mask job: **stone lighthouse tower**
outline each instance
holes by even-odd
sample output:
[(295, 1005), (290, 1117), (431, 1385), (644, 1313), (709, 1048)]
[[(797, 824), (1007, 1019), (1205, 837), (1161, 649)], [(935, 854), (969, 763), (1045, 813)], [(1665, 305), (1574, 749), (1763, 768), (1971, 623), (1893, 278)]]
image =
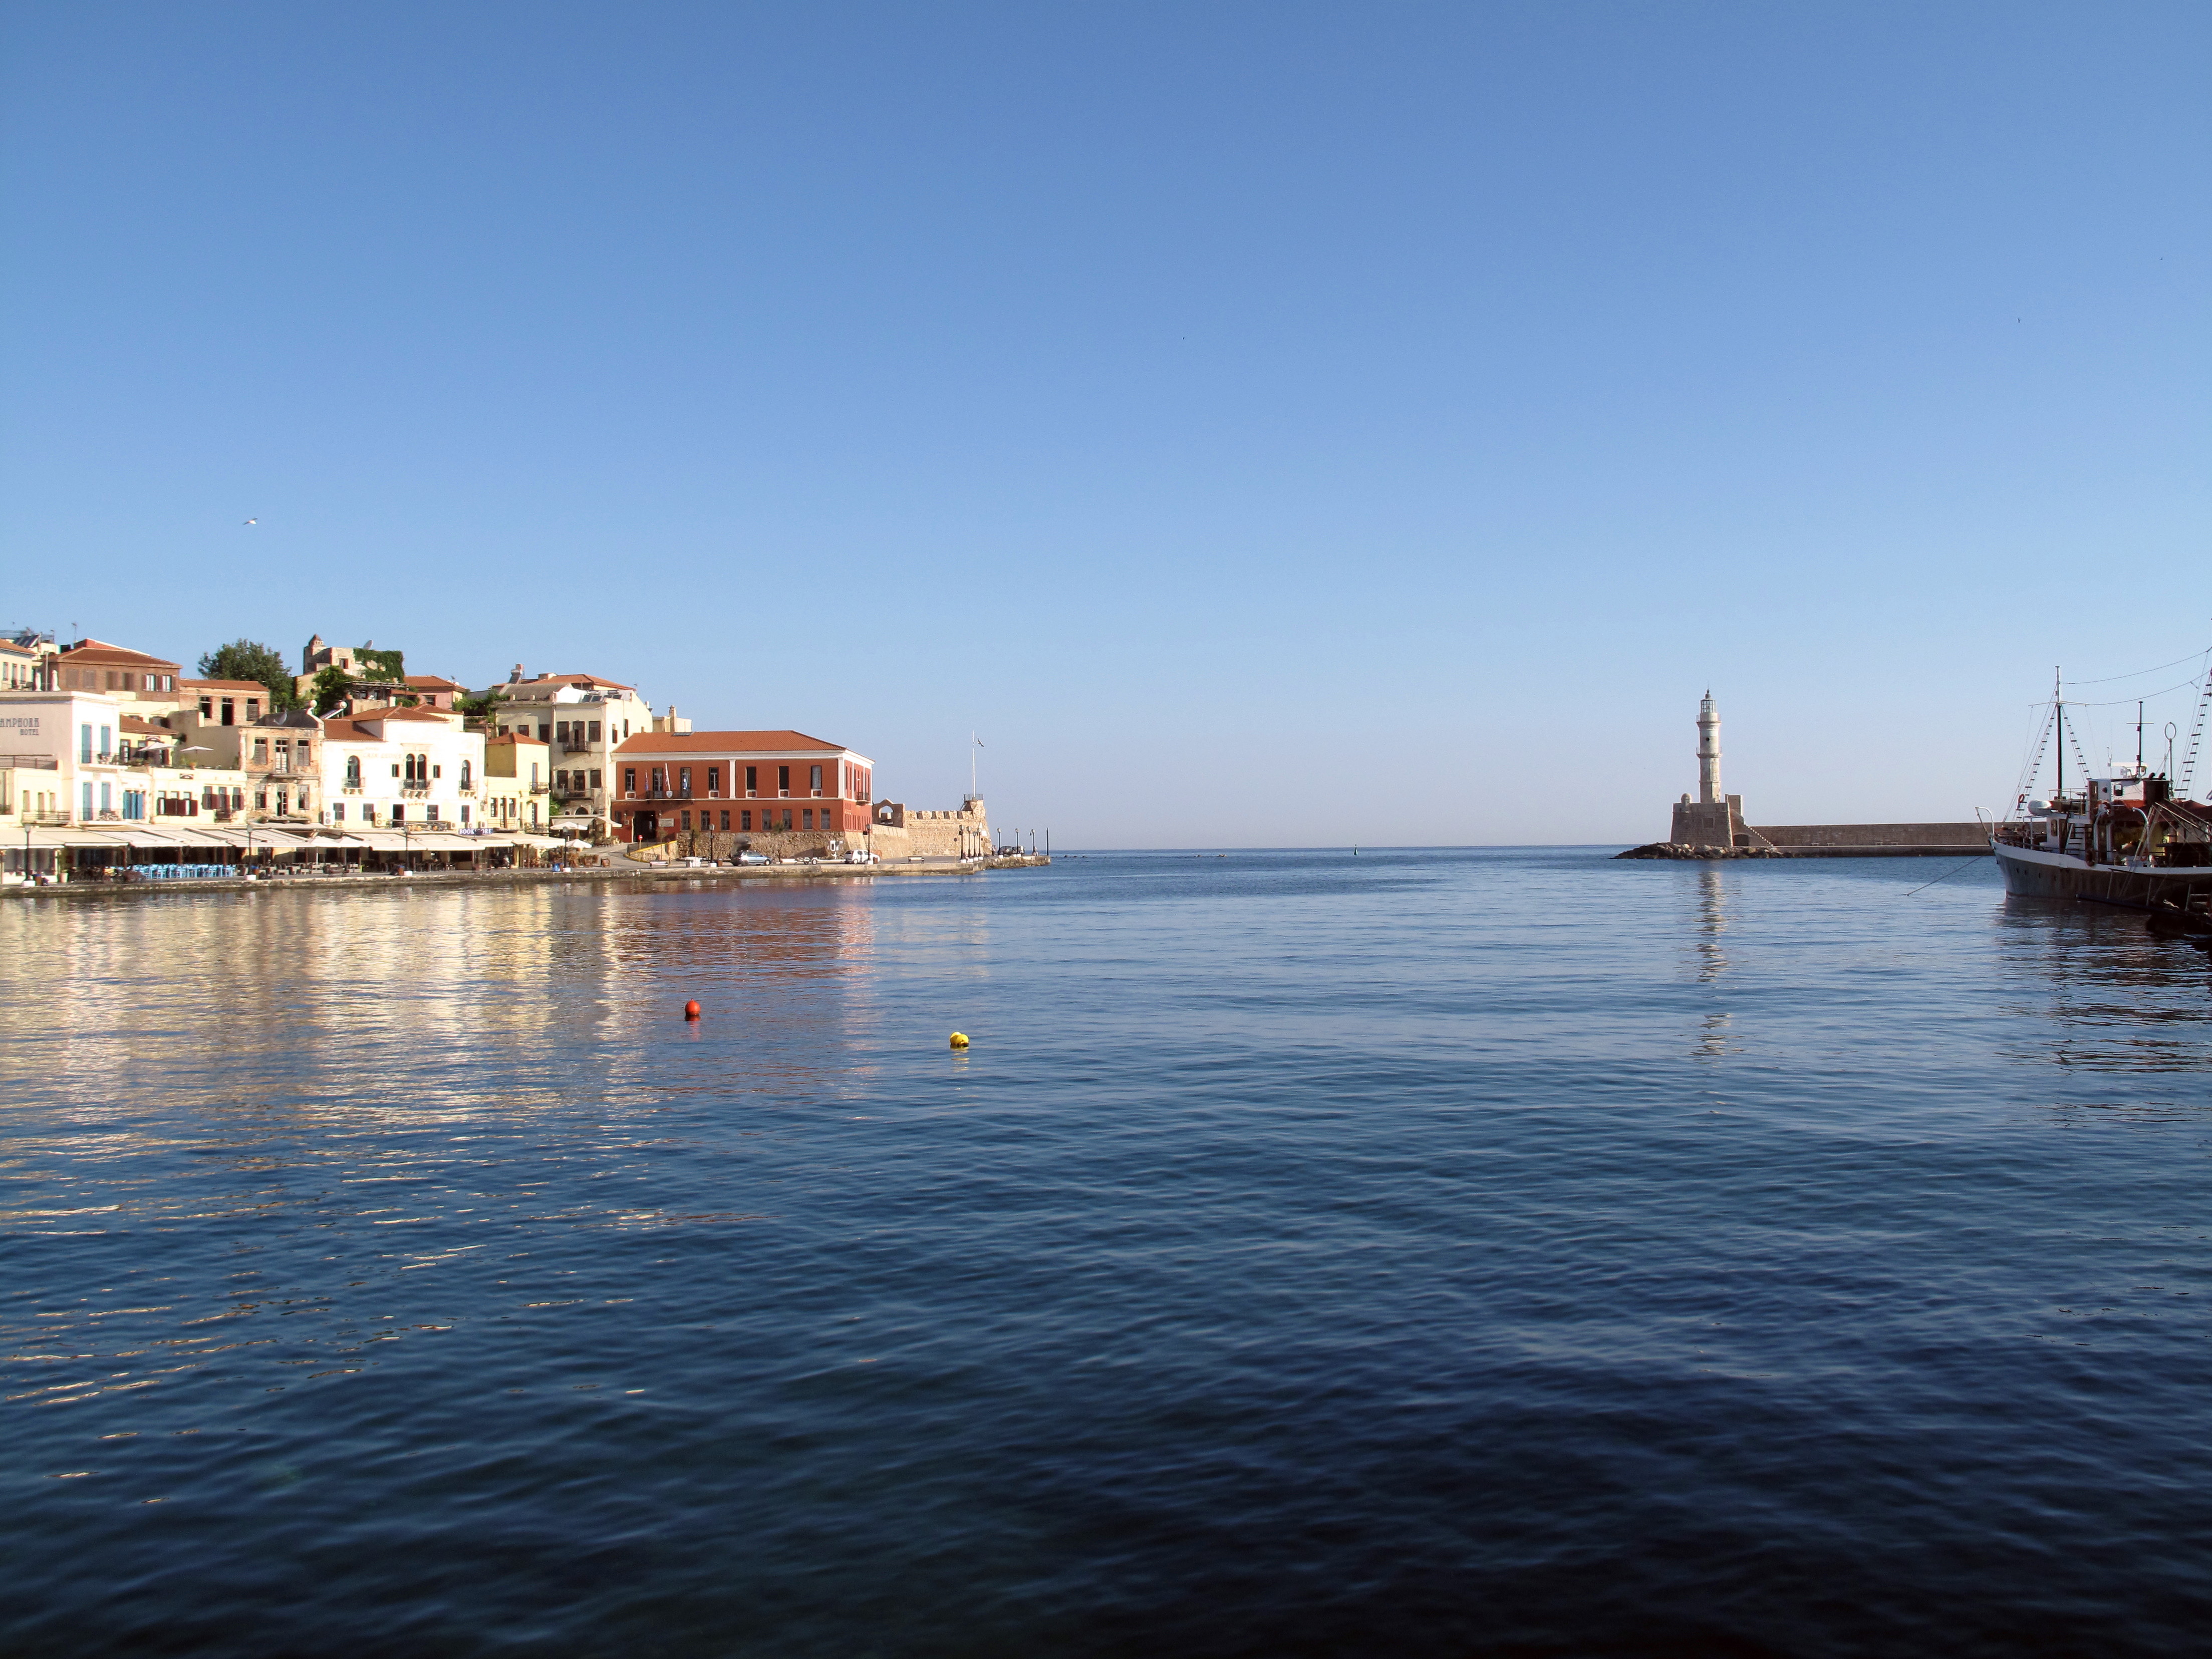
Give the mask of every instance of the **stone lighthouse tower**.
[(1678, 845), (1732, 848), (1741, 845), (1764, 844), (1764, 838), (1747, 830), (1741, 817), (1741, 797), (1723, 794), (1721, 773), (1720, 720), (1715, 702), (1709, 689), (1700, 703), (1698, 720), (1698, 797), (1695, 802), (1686, 793), (1674, 808), (1671, 841)]
[(1719, 740), (1720, 720), (1710, 689), (1701, 702), (1698, 721), (1698, 756), (1699, 765), (1699, 804), (1709, 806), (1723, 803), (1720, 764), (1722, 755)]

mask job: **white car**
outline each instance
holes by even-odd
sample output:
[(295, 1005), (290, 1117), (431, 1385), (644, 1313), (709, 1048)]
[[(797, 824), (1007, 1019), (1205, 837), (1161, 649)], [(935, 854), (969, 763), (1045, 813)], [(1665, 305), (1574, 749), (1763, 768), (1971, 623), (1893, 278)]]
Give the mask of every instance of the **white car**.
[(839, 861), (848, 865), (868, 866), (879, 862), (878, 856), (865, 848), (844, 852)]

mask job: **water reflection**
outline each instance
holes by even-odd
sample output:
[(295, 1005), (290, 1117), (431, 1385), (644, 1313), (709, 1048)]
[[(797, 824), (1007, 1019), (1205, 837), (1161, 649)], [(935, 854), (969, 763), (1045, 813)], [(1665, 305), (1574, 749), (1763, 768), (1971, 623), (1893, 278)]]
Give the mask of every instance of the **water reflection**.
[(1696, 871), (1696, 920), (1692, 942), (1698, 957), (1697, 978), (1708, 982), (1717, 979), (1730, 965), (1723, 941), (1729, 927), (1727, 886), (1719, 867), (1707, 863)]
[(2017, 993), (2016, 1010), (2039, 1014), (2050, 1041), (2040, 1049), (2015, 1049), (2019, 1056), (2063, 1068), (2138, 1073), (2199, 1073), (2204, 1069), (2206, 1036), (2212, 1024), (2212, 979), (2204, 956), (2185, 945), (2149, 934), (2143, 915), (2112, 907), (2008, 896), (1996, 918), (2000, 969)]

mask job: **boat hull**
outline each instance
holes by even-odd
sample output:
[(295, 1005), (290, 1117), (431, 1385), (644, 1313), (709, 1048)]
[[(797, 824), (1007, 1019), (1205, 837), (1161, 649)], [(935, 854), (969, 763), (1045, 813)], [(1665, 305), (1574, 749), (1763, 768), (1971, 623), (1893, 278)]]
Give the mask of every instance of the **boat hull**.
[(2188, 897), (2197, 893), (2212, 894), (2212, 868), (2141, 869), (2089, 865), (2077, 857), (1996, 843), (1992, 848), (2008, 892), (2024, 896), (2080, 900), (2148, 910), (2164, 902), (2186, 907)]

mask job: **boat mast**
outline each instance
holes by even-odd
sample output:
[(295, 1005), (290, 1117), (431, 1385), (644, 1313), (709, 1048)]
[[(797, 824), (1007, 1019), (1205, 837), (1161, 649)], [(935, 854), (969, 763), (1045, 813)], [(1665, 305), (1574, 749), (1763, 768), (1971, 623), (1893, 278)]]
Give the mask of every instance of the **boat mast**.
[(2059, 679), (2060, 668), (2054, 666), (2054, 705), (2055, 736), (2057, 742), (2057, 787), (2054, 797), (2054, 804), (2063, 800), (2064, 793), (2063, 779), (2063, 755), (2065, 734), (2063, 728), (2063, 682)]

